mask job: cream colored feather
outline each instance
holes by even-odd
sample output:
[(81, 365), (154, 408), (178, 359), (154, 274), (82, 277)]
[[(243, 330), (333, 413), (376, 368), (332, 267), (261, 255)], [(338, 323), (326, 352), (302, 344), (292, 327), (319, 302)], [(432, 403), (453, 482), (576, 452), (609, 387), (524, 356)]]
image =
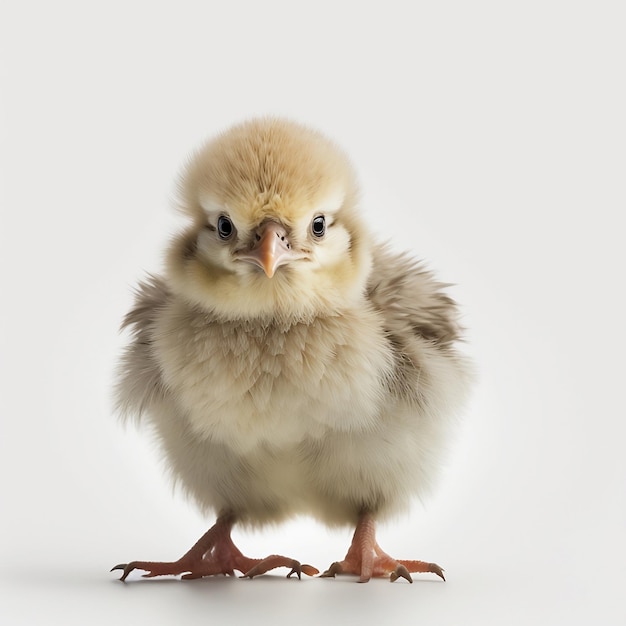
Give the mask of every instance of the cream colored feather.
[[(136, 303), (123, 322), (134, 334), (120, 365), (117, 402), (124, 415), (145, 418), (156, 430), (173, 477), (204, 510), (239, 523), (257, 525), (304, 513), (330, 524), (358, 524), (402, 511), (430, 485), (440, 463), (451, 420), (461, 409), (469, 384), (468, 365), (453, 347), (460, 335), (455, 304), (426, 271), (408, 257), (374, 243), (357, 209), (355, 176), (343, 152), (318, 133), (286, 120), (267, 118), (241, 124), (207, 144), (193, 156), (180, 182), (182, 207), (191, 223), (169, 246), (165, 276), (148, 278), (138, 289)], [(287, 260), (264, 272), (256, 249), (262, 236), (264, 245), (281, 245)], [(314, 232), (313, 220), (322, 216), (325, 229), (321, 237)], [(216, 558), (210, 549), (201, 554), (204, 563)], [(363, 572), (360, 564), (355, 572), (365, 579), (379, 572)], [(267, 223), (275, 230), (266, 237)], [(162, 570), (145, 567), (157, 576)], [(342, 571), (352, 572), (345, 560)]]

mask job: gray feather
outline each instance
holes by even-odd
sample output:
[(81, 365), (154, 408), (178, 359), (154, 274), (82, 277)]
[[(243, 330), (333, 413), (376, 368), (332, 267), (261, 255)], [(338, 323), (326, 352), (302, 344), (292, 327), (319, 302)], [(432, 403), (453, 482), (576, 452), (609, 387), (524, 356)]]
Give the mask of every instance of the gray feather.
[(373, 268), (368, 285), (367, 294), (374, 306), (384, 314), (386, 329), (393, 341), (400, 346), (413, 335), (426, 339), (443, 348), (460, 339), (460, 328), (457, 322), (457, 305), (443, 290), (448, 286), (434, 280), (432, 273), (423, 268), (420, 263), (405, 253), (395, 255), (385, 246), (379, 246), (375, 249)]
[(115, 391), (116, 408), (125, 418), (132, 417), (138, 419), (152, 407), (163, 400), (165, 392), (160, 369), (154, 353), (153, 339), (154, 335), (154, 326), (159, 314), (170, 298), (170, 293), (163, 279), (150, 274), (145, 281), (140, 283), (135, 292), (135, 303), (122, 322), (121, 329), (129, 329), (131, 333), (131, 342), (126, 348), (120, 360), (117, 373), (117, 383)]

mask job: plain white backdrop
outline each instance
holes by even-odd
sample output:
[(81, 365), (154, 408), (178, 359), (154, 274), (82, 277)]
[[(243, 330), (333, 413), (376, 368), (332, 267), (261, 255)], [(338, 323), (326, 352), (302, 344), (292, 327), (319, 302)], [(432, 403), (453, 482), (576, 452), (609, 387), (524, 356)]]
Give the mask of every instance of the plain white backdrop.
[[(624, 361), (624, 212), (626, 208), (626, 57), (624, 8), (621, 2), (266, 2), (0, 2), (0, 283), (1, 623), (13, 624), (242, 623), (389, 621), (435, 624), (623, 624), (626, 545)], [(321, 129), (346, 148), (361, 176), (363, 213), (379, 236), (427, 261), (460, 302), (479, 381), (435, 497), (413, 506), (411, 515), (380, 528), (380, 544), (394, 556), (438, 561), (447, 571), (446, 584), (424, 575), (412, 585), (376, 580), (361, 586), (348, 579), (284, 581), (282, 572), (250, 581), (237, 579), (118, 581), (108, 568), (135, 558), (176, 559), (212, 524), (170, 489), (157, 454), (145, 434), (121, 427), (111, 412), (111, 374), (123, 340), (116, 330), (131, 301), (133, 284), (147, 271), (159, 271), (161, 249), (180, 222), (171, 207), (176, 175), (189, 152), (207, 137), (244, 118), (279, 113)], [(329, 531), (304, 519), (253, 534), (236, 531), (235, 539), (250, 556), (282, 552), (324, 568), (345, 553), (352, 531)]]

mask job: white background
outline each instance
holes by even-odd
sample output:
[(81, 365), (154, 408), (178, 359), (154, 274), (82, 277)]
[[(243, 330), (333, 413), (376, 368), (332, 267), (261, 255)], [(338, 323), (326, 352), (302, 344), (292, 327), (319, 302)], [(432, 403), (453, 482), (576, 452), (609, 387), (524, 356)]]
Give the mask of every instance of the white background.
[[(624, 365), (624, 229), (626, 153), (625, 21), (620, 2), (265, 2), (1, 2), (0, 147), (1, 168), (0, 279), (1, 623), (14, 624), (240, 623), (251, 618), (266, 623), (378, 623), (398, 619), (410, 624), (623, 624), (626, 544)], [(171, 209), (175, 178), (189, 151), (203, 139), (249, 116), (281, 113), (325, 131), (350, 153), (362, 179), (364, 215), (380, 236), (426, 260), (460, 302), (480, 380), (436, 496), (413, 507), (412, 515), (380, 528), (380, 544), (394, 556), (438, 561), (447, 571), (448, 583), (424, 575), (412, 585), (377, 580), (363, 586), (346, 579), (285, 581), (280, 573), (251, 581), (224, 579), (117, 582), (109, 567), (134, 558), (176, 559), (212, 524), (172, 491), (148, 437), (120, 426), (111, 412), (110, 375), (123, 340), (116, 330), (131, 301), (131, 287), (145, 271), (160, 269), (160, 251), (180, 221)], [(345, 553), (352, 531), (334, 531), (300, 520), (251, 535), (236, 530), (235, 539), (251, 557), (279, 551), (324, 568)]]

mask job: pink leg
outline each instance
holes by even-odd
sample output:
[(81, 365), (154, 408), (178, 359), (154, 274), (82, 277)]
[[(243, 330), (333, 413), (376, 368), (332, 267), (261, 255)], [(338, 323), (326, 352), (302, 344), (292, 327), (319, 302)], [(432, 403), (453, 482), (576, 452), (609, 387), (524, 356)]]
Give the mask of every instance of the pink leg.
[(351, 545), (343, 561), (333, 563), (327, 571), (323, 573), (321, 577), (333, 577), (337, 574), (354, 574), (359, 576), (359, 582), (367, 582), (373, 577), (381, 577), (389, 575), (392, 582), (401, 577), (412, 583), (411, 572), (421, 573), (428, 572), (434, 573), (445, 580), (442, 568), (435, 564), (414, 560), (395, 560), (382, 550), (376, 541), (374, 519), (370, 513), (364, 513), (360, 515)]
[(302, 572), (311, 576), (318, 573), (317, 569), (309, 565), (301, 565), (298, 561), (277, 555), (272, 555), (264, 559), (255, 559), (244, 556), (231, 540), (231, 531), (235, 520), (233, 515), (226, 514), (220, 516), (214, 526), (207, 531), (186, 554), (176, 561), (172, 562), (135, 561), (117, 565), (110, 570), (124, 570), (120, 580), (124, 581), (133, 570), (140, 569), (148, 572), (143, 577), (151, 577), (183, 574), (182, 579), (190, 579), (219, 574), (233, 575), (236, 569), (251, 578), (275, 568), (283, 566), (292, 568), (287, 577), (295, 574), (300, 578)]

